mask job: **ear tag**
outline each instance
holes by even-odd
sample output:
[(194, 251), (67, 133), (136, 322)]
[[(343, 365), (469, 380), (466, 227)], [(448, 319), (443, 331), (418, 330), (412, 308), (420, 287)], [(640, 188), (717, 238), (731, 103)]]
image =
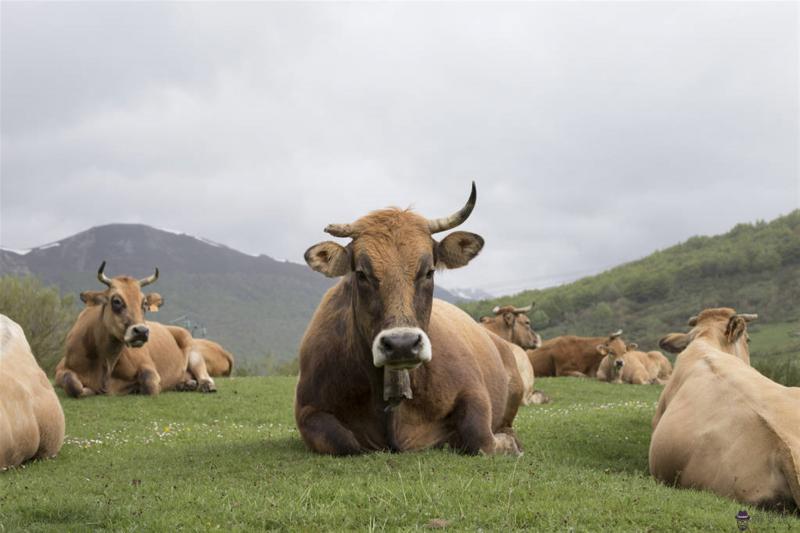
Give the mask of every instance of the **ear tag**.
[(149, 311), (152, 312), (157, 312), (159, 309), (158, 305), (152, 304), (149, 307)]

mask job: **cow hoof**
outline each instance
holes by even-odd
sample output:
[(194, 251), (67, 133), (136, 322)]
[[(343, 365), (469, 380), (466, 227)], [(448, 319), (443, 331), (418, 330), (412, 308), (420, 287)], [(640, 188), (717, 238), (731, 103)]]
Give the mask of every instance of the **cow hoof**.
[(181, 383), (179, 383), (174, 390), (184, 392), (197, 390), (198, 386), (198, 381), (191, 379)]
[(216, 388), (214, 383), (210, 381), (204, 381), (199, 384), (198, 391), (202, 393), (213, 393), (217, 392)]
[(516, 439), (511, 435), (503, 433), (494, 434), (495, 442), (495, 454), (501, 454), (510, 455), (518, 457), (522, 455), (522, 452), (517, 444)]

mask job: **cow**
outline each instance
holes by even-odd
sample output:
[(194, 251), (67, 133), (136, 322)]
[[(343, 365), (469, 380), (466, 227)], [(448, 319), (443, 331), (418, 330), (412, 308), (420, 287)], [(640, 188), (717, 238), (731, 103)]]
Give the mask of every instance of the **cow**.
[(391, 208), (375, 211), (349, 224), (329, 224), (324, 231), (336, 237), (352, 239), (345, 247), (330, 240), (311, 246), (303, 255), (311, 269), (340, 280), (324, 295), (305, 332), (299, 351), (300, 372), (295, 395), (295, 419), (301, 438), (310, 450), (319, 454), (348, 455), (384, 450), (401, 452), (444, 446), (468, 454), (521, 454), (521, 444), (511, 427), (522, 399), (522, 385), (511, 345), (485, 329), (459, 308), (432, 297), (435, 270), (459, 268), (469, 263), (481, 250), (485, 241), (478, 234), (456, 231), (437, 242), (432, 235), (461, 225), (475, 206), (476, 190), (474, 182), (468, 202), (456, 213), (445, 218), (429, 220), (409, 210)]
[(150, 309), (160, 298), (142, 294), (141, 289), (158, 280), (158, 268), (152, 276), (139, 280), (126, 276), (108, 277), (103, 273), (107, 262), (103, 261), (97, 273), (98, 280), (108, 287), (104, 291), (82, 291), (81, 298), (87, 307), (81, 312), (67, 336), (64, 356), (56, 368), (56, 384), (64, 389), (67, 395), (76, 398), (106, 393), (114, 395), (133, 393), (156, 395), (163, 390), (198, 390), (202, 392), (214, 392), (216, 388), (212, 378), (208, 374), (203, 358), (192, 346), (192, 338), (188, 331), (179, 328), (169, 329), (161, 324), (144, 320), (145, 309)]
[(690, 332), (669, 334), (659, 341), (660, 348), (678, 354), (672, 376), (660, 396), (652, 423), (653, 430), (649, 452), (650, 473), (661, 482), (688, 488), (705, 489), (746, 504), (782, 509), (800, 509), (800, 388), (783, 386), (768, 379), (750, 366), (747, 326), (758, 315), (737, 313), (733, 308), (714, 308), (705, 310), (689, 320)]
[[(209, 375), (213, 377), (222, 376), (230, 376), (234, 365), (234, 358), (232, 354), (226, 350), (217, 342), (207, 339), (201, 339), (196, 338), (192, 340), (194, 349), (198, 351), (203, 358), (205, 362)], [(171, 326), (170, 329), (175, 326)]]
[(646, 352), (647, 357), (644, 364), (648, 367), (648, 370), (652, 380), (656, 383), (665, 384), (672, 374), (672, 365), (668, 358), (659, 351), (655, 350)]
[(597, 379), (614, 383), (623, 383), (639, 385), (658, 383), (657, 379), (659, 370), (658, 363), (653, 366), (647, 353), (636, 350), (636, 343), (626, 344), (626, 352), (622, 354), (617, 354), (603, 346), (597, 349), (607, 354), (601, 362), (597, 372)]
[(62, 447), (65, 433), (65, 420), (61, 405), (51, 384), (46, 375), (36, 362), (22, 328), (7, 316), (0, 314), (0, 470), (19, 465), (28, 460), (55, 457)]
[(513, 349), (520, 375), (522, 379), (524, 391), (522, 405), (538, 404), (550, 402), (550, 398), (540, 391), (534, 390), (534, 374), (532, 366), (525, 349), (533, 349), (541, 345), (541, 337), (532, 330), (529, 319), (526, 314), (531, 310), (534, 304), (520, 308), (512, 306), (496, 306), (493, 310), (494, 316), (487, 316), (481, 317), (480, 322), (487, 330), (491, 331), (505, 340), (515, 345)]
[[(226, 376), (230, 376), (233, 368), (234, 360), (233, 355), (222, 347), (219, 343), (206, 339), (193, 339), (193, 349), (200, 353), (205, 362), (208, 373), (210, 377)], [(164, 303), (163, 297), (158, 293), (149, 293), (147, 297), (147, 310), (151, 312), (158, 312)], [(164, 325), (176, 338), (181, 338), (189, 331), (179, 326)]]
[[(603, 359), (609, 350), (619, 355), (624, 354), (627, 350), (626, 343), (621, 339), (622, 329), (605, 337), (590, 337), (562, 336), (544, 341), (539, 348), (527, 352), (533, 366), (535, 377), (549, 376), (596, 377), (597, 371)], [(606, 353), (600, 351), (599, 346), (605, 346)]]

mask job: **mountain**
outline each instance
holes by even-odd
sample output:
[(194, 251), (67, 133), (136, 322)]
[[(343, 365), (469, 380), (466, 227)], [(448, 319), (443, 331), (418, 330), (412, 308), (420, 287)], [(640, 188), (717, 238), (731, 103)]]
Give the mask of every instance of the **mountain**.
[[(307, 265), (275, 260), (265, 255), (252, 256), (204, 238), (138, 224), (111, 224), (93, 228), (64, 239), (28, 250), (0, 250), (0, 273), (16, 275), (32, 274), (59, 287), (62, 292), (76, 294), (84, 290), (101, 288), (95, 274), (102, 260), (107, 260), (106, 274), (110, 276), (125, 274), (141, 278), (151, 274), (157, 265), (162, 275), (150, 289), (163, 295), (165, 304), (161, 311), (149, 318), (165, 323), (177, 320), (204, 328), (208, 337), (217, 340), (234, 352), (243, 366), (254, 372), (263, 372), (268, 364), (293, 358), (305, 328), (324, 293), (334, 282), (311, 270)], [(438, 286), (435, 296), (454, 302), (459, 298)]]
[(495, 296), (482, 289), (478, 288), (450, 288), (449, 290), (460, 302), (491, 299)]
[(458, 304), (474, 317), (488, 314), (495, 305), (509, 303), (520, 306), (537, 302), (531, 316), (534, 327), (545, 339), (564, 334), (599, 335), (622, 328), (626, 337), (647, 349), (655, 349), (658, 338), (671, 331), (685, 331), (688, 318), (704, 308), (726, 306), (745, 312), (759, 314), (759, 320), (753, 323), (754, 343), (760, 331), (782, 332), (764, 340), (762, 353), (787, 354), (800, 352), (800, 344), (785, 333), (800, 331), (800, 248), (800, 210), (796, 210), (769, 223), (740, 224), (724, 235), (692, 237), (685, 242), (599, 274), (567, 284), (542, 290), (528, 290), (512, 296)]

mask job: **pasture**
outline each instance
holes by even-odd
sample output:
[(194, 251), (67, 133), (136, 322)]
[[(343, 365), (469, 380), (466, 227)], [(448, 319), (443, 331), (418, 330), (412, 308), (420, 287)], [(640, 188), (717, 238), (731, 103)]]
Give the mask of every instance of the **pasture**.
[[(646, 470), (650, 421), (661, 387), (615, 385), (573, 378), (539, 378), (536, 385), (555, 399), (550, 405), (522, 407), (515, 426), (526, 448), (522, 458), (461, 456), (446, 450), (340, 458), (316, 456), (306, 450), (295, 429), (292, 408), (295, 377), (218, 379), (219, 394), (165, 393), (158, 397), (98, 397), (75, 401), (61, 397), (67, 420), (67, 438), (59, 458), (0, 473), (0, 531), (173, 530), (412, 530), (440, 528), (455, 530), (618, 531), (735, 531), (735, 514), (743, 506), (708, 493), (668, 488), (653, 481)], [(750, 531), (800, 531), (800, 518), (747, 508), (752, 516)]]

